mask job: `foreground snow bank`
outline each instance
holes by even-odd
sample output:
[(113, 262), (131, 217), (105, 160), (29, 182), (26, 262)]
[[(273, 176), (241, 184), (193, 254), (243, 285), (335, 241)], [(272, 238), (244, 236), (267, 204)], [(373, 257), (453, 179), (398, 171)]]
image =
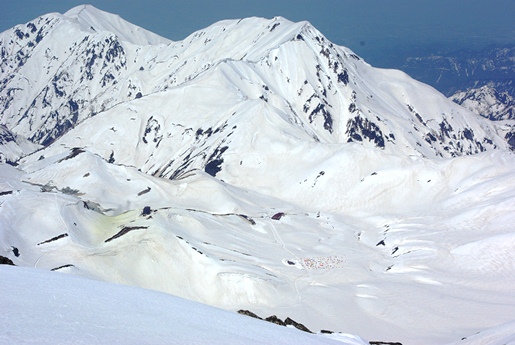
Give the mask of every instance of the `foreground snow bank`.
[(90, 280), (74, 276), (28, 268), (0, 265), (0, 272), (0, 309), (4, 312), (0, 313), (0, 343), (62, 344), (66, 343), (83, 344), (245, 344), (328, 344), (334, 343), (358, 345), (366, 343), (358, 337), (343, 335), (331, 335), (332, 339), (323, 335), (313, 335), (290, 328), (282, 327), (166, 294), (143, 289)]

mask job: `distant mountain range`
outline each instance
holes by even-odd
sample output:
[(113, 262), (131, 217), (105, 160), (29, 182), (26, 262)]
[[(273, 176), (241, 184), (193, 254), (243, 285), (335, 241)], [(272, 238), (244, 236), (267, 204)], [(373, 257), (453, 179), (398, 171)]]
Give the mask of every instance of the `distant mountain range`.
[(406, 58), (403, 63), (393, 64), (406, 72), (416, 79), (433, 86), (459, 104), (480, 115), (493, 120), (514, 119), (515, 77), (515, 46), (493, 46), (479, 50), (464, 49), (455, 51), (448, 51), (428, 56), (411, 56)]
[[(446, 343), (514, 319), (515, 301), (512, 290), (515, 280), (512, 225), (515, 213), (515, 126), (510, 117), (492, 115), (456, 104), (441, 93), (400, 71), (374, 68), (349, 49), (334, 44), (308, 22), (293, 23), (283, 18), (248, 18), (218, 22), (175, 43), (86, 4), (63, 14), (50, 13), (0, 34), (0, 160), (0, 255), (18, 265), (71, 273), (92, 278), (158, 290), (230, 310), (244, 309), (260, 315), (291, 317), (315, 332), (324, 329), (355, 334), (371, 339), (389, 339), (420, 344)], [(489, 100), (503, 96), (483, 89), (484, 98), (466, 94), (463, 99)]]
[(408, 57), (400, 67), (414, 78), (433, 86), (448, 96), (474, 88), (478, 88), (487, 85), (501, 93), (505, 92), (515, 97), (515, 46), (509, 46), (503, 47), (495, 46), (479, 50), (471, 50), (465, 49), (454, 51), (448, 51), (428, 56), (416, 56)]

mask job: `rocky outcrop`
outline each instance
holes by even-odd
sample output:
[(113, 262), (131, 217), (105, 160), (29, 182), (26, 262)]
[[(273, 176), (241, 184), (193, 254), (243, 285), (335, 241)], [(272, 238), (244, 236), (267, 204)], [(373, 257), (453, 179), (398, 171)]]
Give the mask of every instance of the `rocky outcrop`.
[[(275, 315), (270, 316), (264, 319), (260, 317), (254, 313), (248, 310), (239, 310), (238, 313), (244, 315), (252, 317), (261, 320), (273, 323), (282, 326), (292, 326), (302, 331), (310, 333), (314, 333), (305, 326), (288, 317), (284, 321), (279, 318)], [(372, 341), (369, 342), (370, 345), (402, 345), (402, 343), (398, 342), (373, 341)], [(325, 334), (331, 334), (335, 332), (326, 330), (322, 330), (318, 333)]]
[(261, 320), (273, 323), (282, 326), (292, 326), (300, 330), (305, 332), (312, 333), (314, 333), (307, 328), (307, 327), (300, 323), (299, 323), (292, 319), (288, 317), (283, 321), (283, 320), (279, 318), (275, 315), (270, 316), (264, 319), (260, 317), (248, 310), (239, 310), (238, 313), (244, 315), (245, 315)]
[(6, 257), (2, 256), (0, 256), (0, 264), (9, 265), (15, 266), (15, 263), (14, 265), (13, 261)]

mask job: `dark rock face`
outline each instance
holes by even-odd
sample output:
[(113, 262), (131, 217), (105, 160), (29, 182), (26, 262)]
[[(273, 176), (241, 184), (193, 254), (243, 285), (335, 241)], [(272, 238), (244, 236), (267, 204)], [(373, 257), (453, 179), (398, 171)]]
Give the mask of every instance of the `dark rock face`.
[(163, 137), (161, 126), (161, 125), (156, 118), (155, 120), (152, 115), (147, 121), (147, 123), (142, 141), (146, 144), (150, 142), (156, 143), (155, 144), (157, 148)]
[(13, 262), (13, 261), (6, 257), (0, 256), (0, 264), (6, 265), (10, 265), (15, 266)]
[(109, 238), (104, 241), (105, 243), (109, 242), (126, 234), (131, 231), (136, 230), (148, 229), (148, 226), (134, 226), (130, 227), (126, 226), (127, 227), (123, 227), (118, 233), (113, 236)]
[(44, 244), (52, 242), (69, 236), (68, 233), (64, 233), (50, 239), (43, 241), (37, 244), (38, 246)]
[(228, 145), (223, 147), (217, 147), (215, 150), (208, 159), (208, 163), (206, 165), (204, 169), (206, 173), (207, 173), (214, 177), (219, 172), (223, 169), (222, 168), (221, 166), (224, 161), (222, 154), (228, 149)]
[(349, 137), (348, 141), (350, 142), (354, 141), (361, 142), (366, 139), (374, 143), (377, 147), (381, 148), (385, 148), (385, 142), (383, 134), (379, 127), (374, 123), (370, 121), (366, 118), (362, 118), (361, 116), (357, 115), (357, 116), (349, 120), (347, 124), (347, 128), (346, 133)]
[(142, 213), (141, 214), (142, 216), (146, 216), (151, 214), (152, 210), (151, 210), (150, 206), (145, 206), (143, 209)]
[(262, 320), (262, 318), (261, 318), (255, 314), (248, 310), (239, 310), (238, 313), (244, 315), (252, 317), (258, 319)]
[(215, 177), (217, 173), (221, 171), (221, 164), (223, 163), (223, 159), (216, 159), (206, 164), (205, 168), (205, 172), (214, 177)]
[(57, 267), (51, 269), (51, 271), (56, 271), (64, 268), (75, 267), (73, 264), (67, 264), (65, 265), (64, 265)]
[(311, 124), (312, 123), (315, 117), (319, 116), (319, 115), (323, 117), (324, 121), (324, 129), (325, 129), (331, 133), (333, 132), (333, 128), (332, 127), (333, 123), (333, 119), (331, 114), (327, 109), (325, 104), (323, 103), (319, 103), (311, 112), (309, 116), (309, 120)]
[(510, 146), (510, 148), (512, 151), (515, 150), (515, 132), (510, 132), (506, 134), (505, 138), (508, 143)]
[(285, 217), (285, 213), (281, 212), (274, 214), (272, 217), (273, 220), (280, 220), (284, 215)]
[(297, 322), (292, 319), (288, 317), (287, 317), (284, 322), (284, 323), (286, 326), (290, 325), (295, 327), (296, 328), (305, 332), (312, 333), (309, 329), (302, 324)]
[(273, 315), (266, 318), (265, 317), (265, 321), (276, 324), (282, 326), (286, 326), (286, 324), (280, 319), (275, 315)]
[(238, 313), (240, 314), (249, 316), (257, 319), (266, 321), (282, 326), (289, 326), (289, 325), (293, 326), (298, 329), (305, 332), (312, 333), (307, 327), (300, 323), (299, 323), (288, 317), (283, 321), (275, 315), (270, 316), (264, 319), (263, 319), (255, 314), (248, 310), (239, 310)]

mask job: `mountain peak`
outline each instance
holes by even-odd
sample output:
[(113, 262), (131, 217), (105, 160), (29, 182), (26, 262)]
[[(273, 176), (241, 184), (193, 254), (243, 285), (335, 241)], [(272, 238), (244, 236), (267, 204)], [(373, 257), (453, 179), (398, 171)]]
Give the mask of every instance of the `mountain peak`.
[(119, 17), (118, 15), (110, 14), (101, 10), (98, 9), (92, 5), (88, 4), (83, 4), (72, 8), (66, 12), (65, 11), (64, 16), (71, 17), (79, 16), (84, 12), (96, 15), (102, 15), (106, 14)]
[(77, 6), (64, 13), (64, 17), (75, 20), (80, 24), (95, 31), (106, 31), (115, 34), (120, 40), (132, 43), (138, 45), (142, 45), (169, 44), (171, 41), (167, 39), (128, 22), (123, 19), (118, 15), (112, 14), (98, 9), (91, 5), (87, 4), (83, 5)]

